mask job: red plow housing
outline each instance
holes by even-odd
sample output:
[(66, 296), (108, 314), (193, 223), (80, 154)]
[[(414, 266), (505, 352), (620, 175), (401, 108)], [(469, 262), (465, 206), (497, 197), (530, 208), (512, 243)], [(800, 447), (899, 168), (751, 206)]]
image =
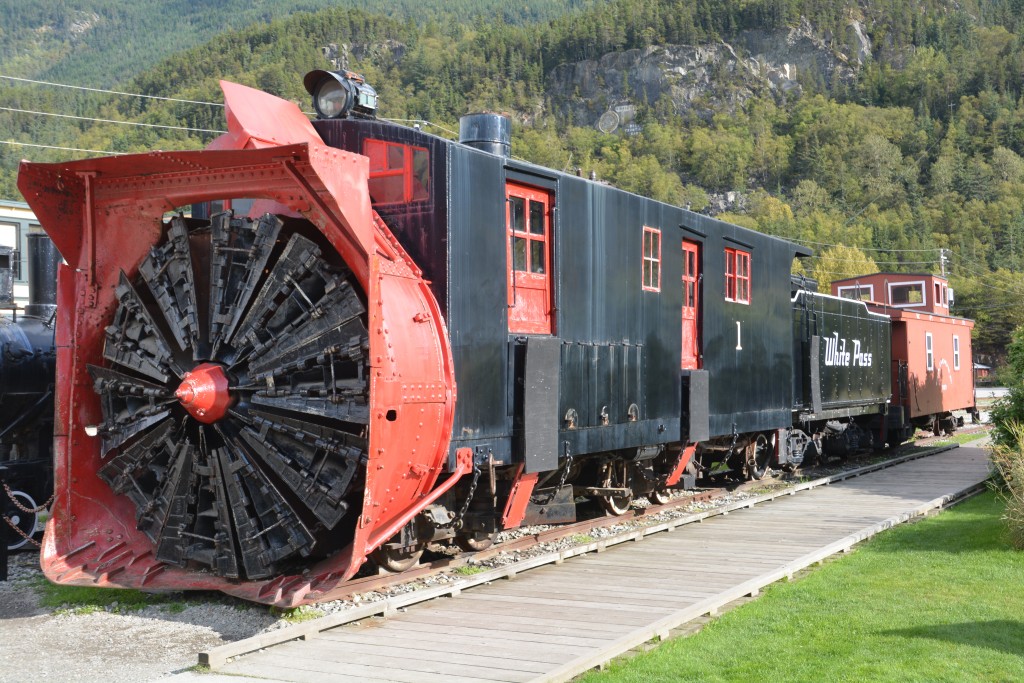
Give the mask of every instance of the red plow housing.
[[(367, 158), (323, 145), (297, 107), (257, 91), (225, 83), (231, 131), (205, 151), (130, 155), (58, 164), (22, 164), (18, 186), (68, 263), (59, 271), (54, 506), (41, 557), (46, 576), (55, 582), (162, 590), (214, 589), (263, 603), (291, 606), (337, 596), (367, 557), (427, 504), (446, 465), (455, 396), (449, 338), (437, 304), (420, 272), (370, 207)], [(181, 206), (230, 198), (253, 198), (268, 214), (250, 217), (214, 216), (208, 224), (175, 213)], [(451, 482), (473, 466), (461, 452)]]

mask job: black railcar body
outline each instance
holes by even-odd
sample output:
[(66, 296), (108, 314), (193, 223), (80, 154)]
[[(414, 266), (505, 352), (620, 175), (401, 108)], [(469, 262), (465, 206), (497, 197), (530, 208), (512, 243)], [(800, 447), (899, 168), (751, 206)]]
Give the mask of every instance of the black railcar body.
[[(364, 154), (371, 140), (429, 152), (429, 192), (419, 200), (374, 205), (377, 211), (421, 267), (446, 313), (459, 391), (449, 457), (452, 464), (460, 447), (488, 454), (501, 466), (523, 462), (527, 473), (557, 470), (568, 456), (619, 453), (647, 459), (671, 445), (702, 442), (723, 444), (726, 450), (741, 450), (756, 436), (792, 425), (794, 359), (790, 335), (790, 272), (793, 259), (812, 253), (802, 246), (585, 179), (441, 139), (418, 130), (357, 119), (316, 121), (313, 125), (328, 144)], [(532, 188), (550, 197), (550, 261), (552, 328), (548, 335), (510, 330), (509, 279), (508, 187)], [(699, 317), (695, 322), (699, 355), (694, 367), (680, 369), (683, 241), (697, 247)], [(747, 255), (746, 293), (729, 297), (725, 260), (737, 252)], [(658, 234), (657, 287), (644, 287), (644, 230)], [(558, 413), (531, 409), (555, 388)], [(553, 382), (535, 386), (524, 381), (531, 372), (552, 375)], [(560, 346), (556, 360), (539, 349), (551, 341)]]
[[(793, 429), (786, 444), (814, 443), (814, 456), (820, 456), (823, 448), (827, 454), (844, 456), (854, 451), (884, 445), (887, 432), (886, 417), (891, 400), (891, 322), (888, 316), (871, 312), (863, 302), (800, 289), (793, 295), (793, 352), (798, 364), (793, 375)], [(803, 448), (784, 448), (779, 453), (779, 462), (799, 464), (807, 451)]]

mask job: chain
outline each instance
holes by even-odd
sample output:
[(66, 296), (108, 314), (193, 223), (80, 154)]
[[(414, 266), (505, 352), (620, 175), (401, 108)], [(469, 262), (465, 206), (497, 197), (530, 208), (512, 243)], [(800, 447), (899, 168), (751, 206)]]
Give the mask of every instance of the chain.
[(15, 531), (24, 539), (38, 548), (41, 548), (41, 544), (29, 535), (28, 535), (9, 518), (5, 515), (0, 515), (6, 524)]
[(53, 493), (46, 502), (33, 509), (27, 508), (20, 504), (16, 499), (13, 492), (5, 481), (3, 483), (3, 487), (13, 505), (21, 511), (30, 514), (35, 514), (43, 511), (47, 509), (54, 499), (55, 495)]
[(450, 521), (436, 526), (439, 529), (450, 528), (454, 527), (459, 528), (474, 496), (482, 471), (480, 467), (474, 464), (473, 477), (468, 493), (460, 510)]
[(548, 505), (555, 497), (565, 484), (569, 473), (571, 469), (573, 460), (573, 456), (567, 452), (566, 457), (566, 462), (557, 486), (553, 489), (551, 494), (543, 502), (535, 501), (535, 504), (542, 505)]
[[(5, 491), (9, 499), (14, 506), (21, 511), (27, 514), (36, 514), (46, 509), (54, 499), (54, 494), (43, 504), (33, 509), (25, 507), (15, 498), (14, 493), (10, 488), (6, 482), (2, 482)], [(18, 533), (21, 537), (38, 548), (42, 545), (26, 533), (6, 515), (0, 515), (5, 523), (12, 529)]]

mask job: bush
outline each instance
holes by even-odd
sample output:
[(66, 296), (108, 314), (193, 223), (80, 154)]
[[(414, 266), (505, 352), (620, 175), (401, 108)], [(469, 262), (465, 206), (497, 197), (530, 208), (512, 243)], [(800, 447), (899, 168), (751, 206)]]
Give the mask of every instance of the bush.
[(1007, 395), (992, 407), (991, 418), (993, 425), (993, 440), (996, 445), (1011, 448), (1019, 447), (1019, 441), (1013, 430), (1014, 426), (1019, 427), (1024, 425), (1024, 327), (1020, 327), (1015, 330), (1012, 341), (1008, 347), (1008, 364), (1000, 376), (1010, 391)]
[(1008, 525), (1012, 544), (1019, 549), (1024, 549), (1024, 423), (1010, 422), (1002, 426), (1012, 438), (1012, 443), (1000, 443), (993, 448), (991, 457), (995, 472), (995, 488), (1006, 504), (1006, 510), (1004, 518)]

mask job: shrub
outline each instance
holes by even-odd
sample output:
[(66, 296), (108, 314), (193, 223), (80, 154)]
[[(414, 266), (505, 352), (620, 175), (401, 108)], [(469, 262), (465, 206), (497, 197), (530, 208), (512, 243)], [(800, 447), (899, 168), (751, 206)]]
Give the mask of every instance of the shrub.
[(1004, 518), (1008, 525), (1012, 543), (1019, 549), (1024, 549), (1024, 423), (1011, 422), (1003, 425), (1011, 439), (1011, 443), (1002, 442), (993, 448), (991, 458), (996, 474), (996, 483), (995, 487), (1007, 505)]
[(1009, 394), (992, 407), (991, 418), (993, 425), (993, 440), (996, 445), (1013, 448), (1020, 444), (1011, 427), (1024, 425), (1024, 327), (1020, 327), (1015, 330), (1012, 341), (1008, 347), (1008, 364), (1001, 376), (1009, 390)]

